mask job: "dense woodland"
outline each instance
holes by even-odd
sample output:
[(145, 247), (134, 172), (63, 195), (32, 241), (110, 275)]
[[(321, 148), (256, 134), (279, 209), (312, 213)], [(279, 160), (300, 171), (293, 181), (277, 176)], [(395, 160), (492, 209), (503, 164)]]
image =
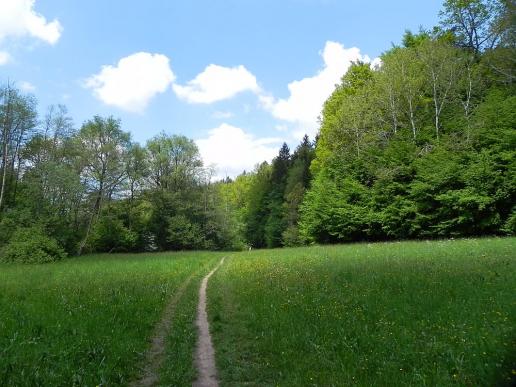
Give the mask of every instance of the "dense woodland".
[(142, 251), (192, 249), (240, 249), (246, 247), (272, 247), (352, 241), (515, 234), (516, 230), (516, 183), (515, 4), (513, 0), (445, 0), (438, 27), (413, 33), (406, 32), (400, 45), (393, 46), (381, 56), (381, 65), (374, 67), (366, 63), (354, 63), (323, 107), (317, 139), (305, 137), (292, 152), (285, 143), (271, 163), (264, 163), (236, 178), (213, 183), (213, 170), (204, 167), (196, 144), (184, 136), (161, 133), (143, 145), (133, 142), (117, 118), (96, 116), (76, 128), (64, 105), (51, 106), (44, 117), (38, 117), (35, 97), (21, 93), (13, 83), (0, 89), (0, 259), (6, 261), (48, 261), (89, 252)]

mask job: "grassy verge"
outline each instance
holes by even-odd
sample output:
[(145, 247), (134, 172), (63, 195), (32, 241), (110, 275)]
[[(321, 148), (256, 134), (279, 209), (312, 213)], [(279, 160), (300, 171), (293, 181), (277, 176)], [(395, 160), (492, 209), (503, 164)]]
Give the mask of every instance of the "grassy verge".
[(198, 295), (201, 280), (217, 263), (222, 256), (220, 253), (211, 253), (212, 258), (206, 270), (199, 271), (192, 280), (178, 303), (172, 323), (172, 328), (167, 339), (167, 357), (161, 371), (160, 385), (173, 386), (186, 386), (191, 385), (197, 375), (194, 362), (194, 354), (197, 341), (197, 328), (195, 325), (195, 320), (197, 315)]
[(223, 385), (279, 385), (284, 386), (321, 385), (509, 385), (515, 362), (516, 312), (516, 238), (368, 244), (260, 251), (233, 255), (212, 279), (209, 288), (209, 310), (218, 366)]
[[(213, 253), (169, 253), (132, 255), (91, 256), (50, 265), (0, 265), (0, 380), (2, 385), (124, 385), (136, 376), (148, 343), (148, 339), (165, 303), (185, 279), (195, 272), (201, 273), (213, 260)], [(190, 367), (192, 352), (188, 346), (182, 349), (190, 352), (179, 357), (179, 362), (187, 362), (186, 368)]]

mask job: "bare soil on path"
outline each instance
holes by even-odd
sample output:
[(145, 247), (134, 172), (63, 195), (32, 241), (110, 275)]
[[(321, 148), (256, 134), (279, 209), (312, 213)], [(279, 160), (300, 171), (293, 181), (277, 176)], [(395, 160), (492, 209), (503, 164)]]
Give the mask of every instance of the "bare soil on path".
[(206, 293), (208, 282), (210, 278), (224, 262), (225, 257), (223, 257), (216, 267), (211, 272), (206, 275), (202, 281), (199, 292), (199, 299), (196, 324), (198, 328), (198, 339), (195, 360), (196, 367), (198, 372), (198, 378), (193, 384), (194, 387), (218, 387), (218, 383), (213, 346), (211, 336), (209, 330), (209, 325), (206, 307), (207, 303), (207, 298)]

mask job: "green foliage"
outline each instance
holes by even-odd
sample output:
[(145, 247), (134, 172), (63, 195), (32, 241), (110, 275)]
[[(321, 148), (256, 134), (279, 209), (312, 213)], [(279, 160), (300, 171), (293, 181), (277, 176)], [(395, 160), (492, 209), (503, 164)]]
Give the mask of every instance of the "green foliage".
[(368, 205), (368, 190), (359, 182), (350, 178), (341, 179), (338, 177), (329, 179), (325, 174), (321, 174), (316, 177), (310, 190), (307, 194), (301, 208), (301, 214), (300, 231), (303, 238), (309, 242), (332, 243), (339, 241), (349, 241), (365, 239), (368, 226), (369, 214)]
[(269, 193), (271, 189), (271, 183), (270, 179), (271, 169), (270, 165), (265, 162), (258, 167), (253, 177), (253, 180), (249, 189), (247, 198), (248, 204), (245, 216), (246, 229), (245, 230), (245, 237), (249, 244), (254, 247), (257, 248), (266, 246), (265, 234), (265, 230), (264, 230), (267, 219), (268, 213), (267, 201)]
[[(20, 96), (16, 90), (9, 87), (0, 90), (0, 114), (11, 114), (15, 127), (1, 128), (0, 167), (0, 243), (6, 244), (18, 228), (40, 224), (70, 254), (80, 254), (84, 251), (95, 252), (140, 251), (175, 249), (220, 249), (243, 248), (241, 218), (220, 207), (222, 193), (211, 183), (212, 170), (203, 167), (198, 148), (192, 140), (182, 136), (161, 134), (150, 140), (145, 147), (130, 141), (130, 134), (122, 130), (120, 120), (95, 116), (83, 124), (78, 132), (74, 131), (65, 107), (51, 107), (41, 128), (34, 130), (35, 113), (31, 98)], [(9, 140), (19, 138), (19, 142), (5, 142), (6, 135)]]
[[(456, 37), (459, 44), (463, 47), (479, 52), (483, 50), (492, 48), (499, 42), (500, 38), (503, 33), (500, 29), (500, 17), (504, 7), (504, 1), (496, 0), (444, 0), (443, 10), (440, 12), (441, 20), (441, 24), (445, 29), (449, 29)], [(511, 4), (511, 1), (506, 2)]]
[(203, 239), (202, 230), (198, 225), (191, 222), (189, 220), (185, 215), (176, 215), (168, 219), (167, 242), (171, 245), (173, 249), (177, 250), (190, 249), (202, 247)]
[[(516, 197), (516, 128), (514, 87), (510, 85), (511, 73), (502, 74), (494, 65), (491, 56), (500, 57), (495, 51), (484, 52), (480, 47), (474, 56), (469, 49), (458, 48), (454, 39), (437, 30), (431, 33), (422, 31), (418, 34), (406, 33), (403, 40), (404, 46), (392, 48), (382, 56), (382, 66), (372, 71), (367, 64), (354, 64), (325, 104), (317, 146), (311, 168), (313, 180), (300, 208), (300, 236), (309, 243), (327, 243), (343, 241), (483, 235), (507, 233), (511, 228), (510, 216)], [(462, 7), (491, 7), (495, 2), (446, 2), (446, 15)], [(489, 15), (488, 24), (497, 15)]]
[(45, 263), (58, 261), (66, 257), (66, 253), (61, 247), (55, 239), (48, 236), (41, 227), (34, 226), (26, 228), (18, 228), (12, 235), (6, 246), (0, 250), (0, 261), (12, 263)]
[(419, 46), (424, 42), (432, 38), (431, 37), (429, 33), (429, 32), (422, 30), (415, 34), (410, 31), (411, 30), (406, 30), (402, 38), (402, 41), (403, 47), (408, 48), (415, 48)]
[(174, 135), (169, 135), (162, 133), (147, 141), (150, 171), (150, 176), (153, 182), (157, 187), (174, 191), (184, 190), (189, 188), (196, 183), (202, 162), (197, 146), (194, 141), (184, 136)]
[(96, 252), (121, 252), (132, 251), (136, 245), (138, 237), (136, 233), (129, 229), (123, 224), (122, 220), (118, 218), (113, 214), (102, 215), (102, 216), (94, 225), (87, 244), (89, 250)]
[(516, 207), (515, 207), (507, 219), (502, 229), (506, 234), (511, 235), (516, 235)]
[(513, 207), (516, 200), (516, 106), (514, 64), (515, 51), (514, 2), (497, 0), (445, 0), (439, 26), (414, 33), (406, 31), (400, 42), (381, 55), (381, 65), (358, 62), (351, 64), (323, 106), (319, 132), (313, 144), (306, 135), (293, 153), (284, 143), (275, 158), (232, 180), (213, 182), (214, 170), (204, 166), (196, 142), (183, 136), (160, 133), (141, 145), (133, 142), (118, 118), (94, 116), (75, 131), (65, 106), (51, 106), (43, 119), (37, 119), (36, 100), (9, 85), (0, 88), (0, 243), (6, 244), (18, 228), (39, 224), (69, 255), (84, 251), (146, 251), (176, 249), (232, 249), (291, 246), (307, 243), (508, 234), (513, 230)]

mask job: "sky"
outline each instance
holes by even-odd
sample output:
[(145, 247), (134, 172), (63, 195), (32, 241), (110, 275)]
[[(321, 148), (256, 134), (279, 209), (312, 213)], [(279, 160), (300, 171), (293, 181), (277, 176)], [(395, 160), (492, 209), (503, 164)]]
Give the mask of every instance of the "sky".
[(206, 165), (215, 165), (217, 177), (234, 176), (264, 160), (270, 161), (285, 141), (293, 150), (304, 134), (315, 137), (322, 105), (353, 61), (359, 60), (379, 64), (379, 56), (394, 44), (398, 45), (405, 30), (417, 31), (420, 27), (429, 28), (437, 24), (441, 0), (223, 0), (0, 0), (0, 83), (14, 82), (23, 92), (35, 94), (42, 117), (50, 104), (65, 104), (77, 127), (95, 115), (112, 116), (121, 119), (123, 129), (130, 132), (134, 141), (143, 143), (160, 132), (184, 135), (196, 141)]

